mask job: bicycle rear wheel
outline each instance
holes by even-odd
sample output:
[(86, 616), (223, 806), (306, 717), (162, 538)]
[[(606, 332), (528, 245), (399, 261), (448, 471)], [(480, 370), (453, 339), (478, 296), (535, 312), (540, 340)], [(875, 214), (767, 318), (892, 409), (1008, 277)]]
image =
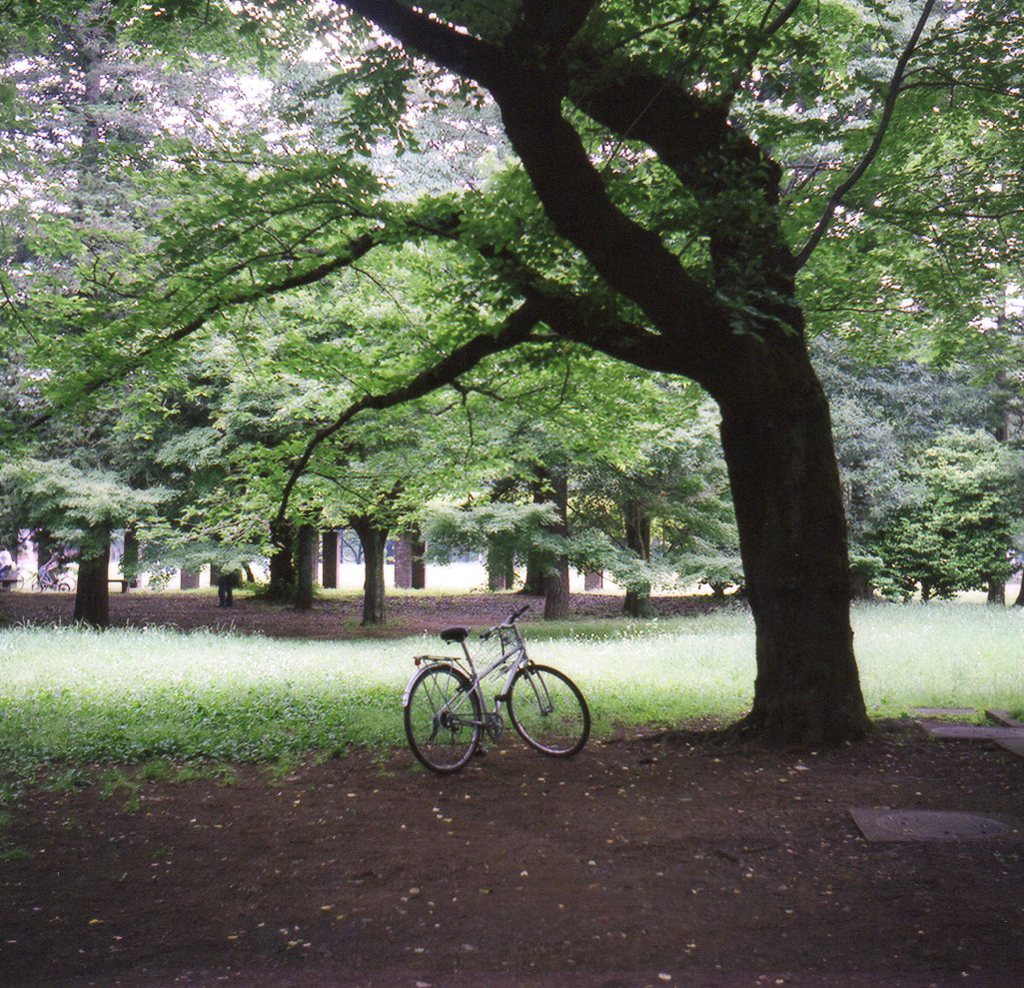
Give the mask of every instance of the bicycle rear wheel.
[(405, 730), (410, 747), (419, 761), (433, 771), (443, 774), (452, 773), (464, 767), (474, 754), (480, 739), (482, 717), (480, 700), (466, 676), (452, 666), (434, 665), (424, 669), (415, 677), (409, 690), (404, 713)]
[(527, 744), (542, 753), (550, 756), (567, 757), (575, 754), (583, 748), (589, 736), (591, 723), (589, 709), (581, 692), (567, 675), (548, 666), (530, 665), (521, 668), (514, 678), (508, 700), (509, 714), (516, 731)]

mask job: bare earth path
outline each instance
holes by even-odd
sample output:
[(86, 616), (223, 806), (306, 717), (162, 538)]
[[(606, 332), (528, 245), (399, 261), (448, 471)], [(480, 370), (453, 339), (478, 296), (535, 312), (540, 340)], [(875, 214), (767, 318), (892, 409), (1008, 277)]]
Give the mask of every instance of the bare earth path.
[(592, 743), (573, 761), (545, 759), (510, 739), (455, 777), (444, 779), (420, 771), (406, 751), (378, 757), (362, 752), (276, 775), (263, 766), (240, 766), (227, 778), (180, 783), (139, 781), (137, 791), (89, 785), (66, 792), (38, 791), (16, 805), (2, 837), (21, 852), (0, 861), (0, 984), (7, 986), (196, 985), (483, 988), (789, 985), (838, 986), (1018, 985), (1024, 967), (1024, 835), (993, 841), (868, 843), (847, 812), (852, 805), (1024, 814), (1024, 759), (987, 742), (936, 741), (912, 725), (885, 725), (865, 744), (812, 754), (765, 752), (721, 745), (709, 734), (674, 734)]

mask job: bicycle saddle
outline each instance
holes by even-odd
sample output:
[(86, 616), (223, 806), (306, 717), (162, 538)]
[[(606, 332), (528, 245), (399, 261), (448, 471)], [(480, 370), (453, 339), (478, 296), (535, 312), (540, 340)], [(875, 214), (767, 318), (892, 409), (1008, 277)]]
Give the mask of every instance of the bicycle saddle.
[(456, 626), (447, 628), (440, 633), (441, 639), (446, 643), (463, 643), (470, 634), (470, 628)]

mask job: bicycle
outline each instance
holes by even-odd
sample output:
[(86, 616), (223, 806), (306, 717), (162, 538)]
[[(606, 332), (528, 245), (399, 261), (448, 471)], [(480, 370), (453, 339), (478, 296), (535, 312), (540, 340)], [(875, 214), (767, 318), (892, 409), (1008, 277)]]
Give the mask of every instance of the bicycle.
[[(467, 643), (471, 629), (451, 626), (439, 635), (446, 644), (458, 643), (464, 656), (415, 656), (417, 670), (407, 684), (403, 697), (405, 733), (414, 756), (427, 768), (443, 775), (463, 769), (477, 751), (484, 731), (496, 743), (501, 737), (506, 726), (498, 705), (504, 703), (514, 729), (526, 744), (544, 755), (567, 758), (579, 752), (587, 742), (591, 724), (589, 708), (581, 691), (567, 675), (552, 667), (531, 662), (516, 620), (530, 608), (528, 604), (511, 612), (508, 619), (480, 634), (481, 641), (497, 640), (497, 655), (478, 674)], [(505, 675), (503, 688), (494, 697), (493, 709), (487, 712), (483, 689), (485, 679)]]
[(72, 573), (65, 571), (54, 574), (45, 570), (36, 572), (33, 576), (32, 590), (38, 592), (49, 591), (70, 592), (76, 590), (77, 582), (75, 577)]

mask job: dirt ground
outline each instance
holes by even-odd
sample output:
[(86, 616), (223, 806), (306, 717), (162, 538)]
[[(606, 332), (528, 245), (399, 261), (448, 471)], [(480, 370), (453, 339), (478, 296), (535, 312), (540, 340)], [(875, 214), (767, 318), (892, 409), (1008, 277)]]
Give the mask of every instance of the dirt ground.
[[(365, 753), (300, 765), (284, 776), (263, 766), (239, 766), (224, 777), (185, 782), (133, 780), (112, 790), (96, 767), (88, 784), (62, 792), (40, 789), (19, 801), (1, 835), (8, 852), (0, 862), (0, 984), (7, 986), (219, 985), (360, 988), (640, 988), (647, 985), (734, 986), (1013, 986), (1024, 979), (1024, 843), (1013, 840), (868, 843), (848, 815), (853, 806), (976, 811), (1024, 816), (1024, 760), (988, 742), (937, 741), (910, 724), (884, 724), (865, 743), (816, 753), (768, 752), (723, 743), (713, 732), (692, 731), (593, 741), (574, 760), (545, 759), (509, 737), (457, 776), (442, 779), (418, 768), (409, 752)], [(494, 602), (482, 597), (476, 606), (421, 598), (392, 631), (457, 623), (485, 624)], [(288, 611), (278, 611), (280, 626), (249, 602), (235, 609), (236, 626), (299, 634)], [(182, 627), (189, 613), (221, 616), (201, 594), (167, 602)], [(139, 620), (147, 594), (115, 599), (115, 620)], [(317, 614), (308, 628), (332, 622), (338, 635), (339, 615)]]
[[(113, 593), (110, 597), (110, 618), (113, 626), (167, 626), (187, 630), (204, 628), (287, 637), (326, 639), (361, 637), (392, 637), (439, 630), (451, 624), (466, 624), (480, 630), (504, 619), (512, 608), (528, 602), (532, 608), (521, 621), (525, 623), (542, 619), (543, 598), (511, 594), (477, 594), (400, 593), (387, 596), (387, 623), (380, 628), (360, 628), (362, 602), (359, 594), (315, 600), (312, 610), (300, 612), (291, 607), (255, 600), (246, 593), (237, 593), (231, 609), (218, 609), (216, 591), (201, 591), (156, 593), (144, 592)], [(69, 623), (73, 620), (74, 594), (68, 593), (0, 592), (0, 623)], [(592, 617), (621, 617), (622, 597), (610, 594), (588, 593), (571, 595), (571, 614)], [(660, 615), (667, 617), (707, 612), (717, 606), (710, 597), (665, 596), (654, 599)]]

